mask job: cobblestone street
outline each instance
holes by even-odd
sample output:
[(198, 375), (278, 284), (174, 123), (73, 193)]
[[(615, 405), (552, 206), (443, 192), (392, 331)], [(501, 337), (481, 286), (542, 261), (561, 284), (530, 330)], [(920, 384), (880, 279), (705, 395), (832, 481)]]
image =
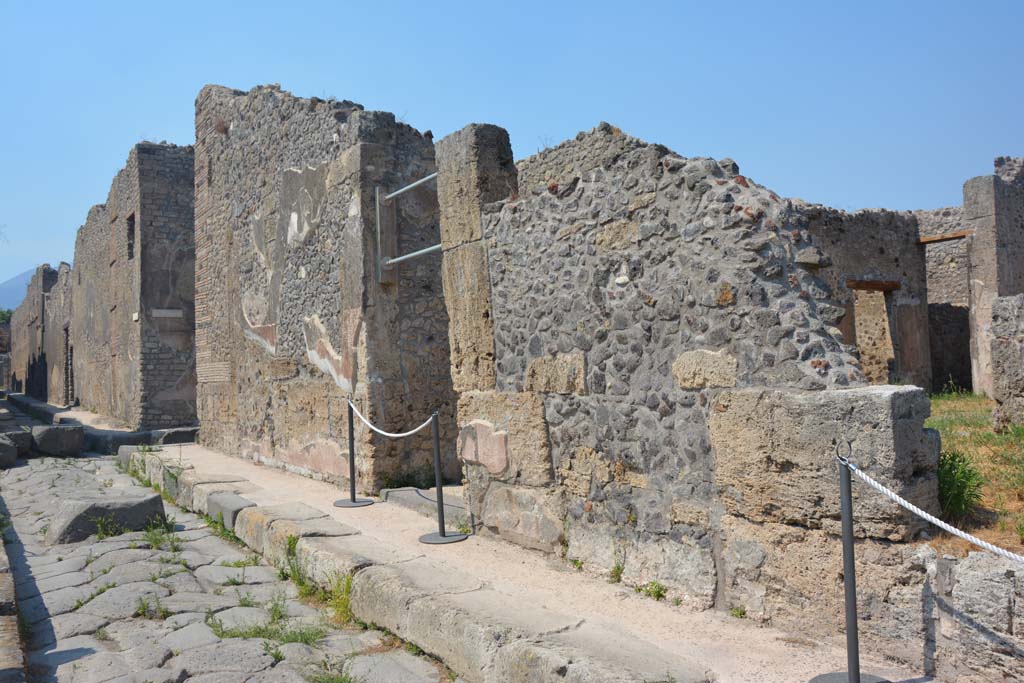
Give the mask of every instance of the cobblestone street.
[(11, 521), (4, 532), (20, 609), (20, 627), (27, 651), (29, 681), (71, 683), (164, 683), (188, 681), (195, 683), (434, 683), (455, 680), (447, 669), (389, 634), (348, 623), (346, 585), (340, 583), (327, 593), (305, 582), (301, 566), (272, 567), (232, 540), (224, 528), (165, 502), (166, 523), (155, 517), (146, 530), (123, 534), (114, 521), (97, 521), (100, 533), (80, 542), (48, 545), (44, 540), (62, 500), (84, 494), (113, 500), (146, 492), (109, 457), (85, 457), (78, 459), (34, 458), (0, 476), (5, 518)]

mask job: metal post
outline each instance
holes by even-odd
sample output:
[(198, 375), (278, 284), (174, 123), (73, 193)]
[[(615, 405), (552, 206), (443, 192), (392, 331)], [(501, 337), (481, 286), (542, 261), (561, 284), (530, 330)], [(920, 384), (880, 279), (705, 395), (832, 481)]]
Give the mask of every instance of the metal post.
[(349, 480), (350, 496), (349, 500), (343, 499), (334, 502), (334, 506), (343, 508), (364, 507), (372, 504), (373, 500), (356, 498), (356, 480), (354, 414), (351, 403), (347, 403), (348, 430), (349, 462)]
[(848, 683), (861, 683), (859, 656), (859, 640), (858, 633), (853, 521), (851, 475), (847, 463), (840, 461), (840, 481), (843, 555), (847, 651), (848, 669)]
[(446, 534), (445, 527), (443, 493), (443, 479), (441, 466), (439, 424), (437, 410), (431, 415), (431, 423), (433, 442), (433, 454), (435, 477), (438, 528), (438, 532), (424, 535), (419, 540), (426, 544), (447, 544), (461, 541), (466, 539), (467, 535), (462, 533)]

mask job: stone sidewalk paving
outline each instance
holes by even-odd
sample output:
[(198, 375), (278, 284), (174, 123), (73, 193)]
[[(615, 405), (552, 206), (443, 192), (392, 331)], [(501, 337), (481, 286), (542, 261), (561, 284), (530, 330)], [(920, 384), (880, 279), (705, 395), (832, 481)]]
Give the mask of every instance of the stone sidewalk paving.
[(5, 531), (6, 548), (11, 561), (20, 613), (20, 625), (27, 652), (29, 682), (92, 683), (304, 683), (445, 683), (456, 677), (436, 660), (425, 657), (390, 634), (346, 623), (348, 598), (343, 589), (329, 594), (288, 578), (288, 570), (271, 567), (245, 547), (226, 539), (224, 529), (165, 502), (167, 524), (152, 523), (147, 530), (127, 533), (104, 522), (100, 533), (78, 543), (47, 545), (42, 540), (62, 499), (94, 493), (113, 497), (139, 490), (135, 480), (118, 470), (113, 457), (84, 457), (76, 459), (41, 458), (24, 461), (0, 475), (0, 496), (12, 526)]

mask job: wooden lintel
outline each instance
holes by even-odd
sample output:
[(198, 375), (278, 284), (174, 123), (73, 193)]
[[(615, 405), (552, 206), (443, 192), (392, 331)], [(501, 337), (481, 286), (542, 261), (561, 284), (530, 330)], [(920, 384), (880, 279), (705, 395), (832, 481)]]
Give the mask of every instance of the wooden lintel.
[(846, 279), (846, 287), (853, 290), (882, 291), (892, 291), (900, 289), (902, 284), (898, 281), (866, 280)]
[(970, 230), (961, 231), (926, 237), (923, 237), (918, 240), (918, 244), (931, 244), (955, 240), (963, 239), (972, 235), (974, 231)]

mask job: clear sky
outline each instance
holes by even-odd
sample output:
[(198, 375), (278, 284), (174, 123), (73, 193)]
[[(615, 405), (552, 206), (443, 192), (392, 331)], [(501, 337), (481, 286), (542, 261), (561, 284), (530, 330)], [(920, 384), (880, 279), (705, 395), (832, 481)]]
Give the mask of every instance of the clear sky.
[(518, 159), (606, 120), (636, 136), (666, 145), (685, 156), (733, 157), (745, 174), (782, 194), (841, 207), (931, 208), (959, 204), (964, 180), (990, 172), (996, 155), (1024, 155), (1024, 2), (873, 1), (841, 2), (629, 2), (519, 1), (512, 3), (422, 1), (302, 2), (59, 2), (0, 0), (0, 222), (8, 236), (0, 246), (0, 281), (43, 262), (71, 261), (76, 231), (91, 205), (105, 201), (111, 179), (139, 139), (191, 144), (195, 96), (204, 83), (217, 83), (241, 89), (273, 82), (300, 96), (338, 97), (395, 113), (403, 120), (440, 137), (471, 122), (493, 122), (508, 129)]

